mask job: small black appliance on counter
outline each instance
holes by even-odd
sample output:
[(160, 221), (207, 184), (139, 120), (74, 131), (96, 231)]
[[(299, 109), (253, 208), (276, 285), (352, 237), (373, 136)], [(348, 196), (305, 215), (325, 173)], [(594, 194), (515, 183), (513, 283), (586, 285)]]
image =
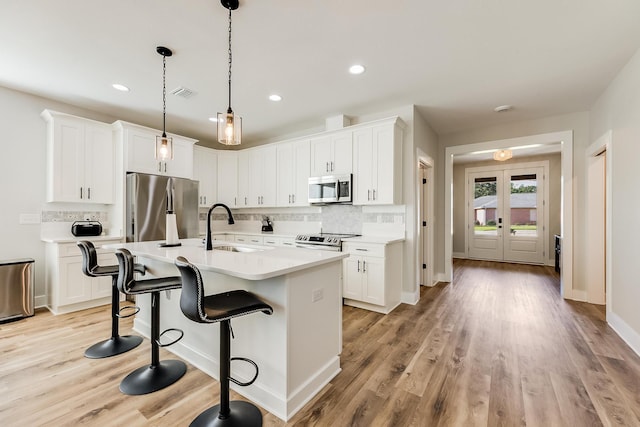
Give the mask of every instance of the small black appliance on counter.
[(98, 236), (102, 234), (103, 229), (101, 223), (98, 221), (90, 221), (76, 221), (72, 224), (71, 231), (73, 235), (77, 237), (94, 236)]

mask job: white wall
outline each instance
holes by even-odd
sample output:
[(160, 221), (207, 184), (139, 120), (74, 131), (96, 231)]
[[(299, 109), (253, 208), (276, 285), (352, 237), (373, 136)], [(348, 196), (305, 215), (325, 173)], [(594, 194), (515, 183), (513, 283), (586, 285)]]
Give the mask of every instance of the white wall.
[(612, 130), (611, 148), (606, 154), (611, 157), (611, 180), (612, 190), (610, 252), (610, 299), (607, 303), (607, 320), (636, 351), (640, 354), (640, 276), (638, 267), (640, 234), (640, 178), (638, 174), (638, 163), (640, 159), (640, 49), (612, 82), (591, 110), (591, 124), (590, 129), (591, 141), (594, 141), (607, 131)]
[(40, 215), (45, 205), (45, 188), (46, 124), (39, 114), (47, 108), (110, 123), (115, 119), (100, 114), (57, 102), (0, 87), (0, 127), (3, 136), (1, 144), (0, 167), (2, 182), (2, 202), (0, 212), (0, 235), (2, 239), (0, 246), (0, 259), (31, 258), (36, 259), (35, 280), (35, 293), (37, 303), (45, 293), (44, 282), (44, 243), (40, 241), (41, 224), (19, 225), (19, 214), (27, 213)]

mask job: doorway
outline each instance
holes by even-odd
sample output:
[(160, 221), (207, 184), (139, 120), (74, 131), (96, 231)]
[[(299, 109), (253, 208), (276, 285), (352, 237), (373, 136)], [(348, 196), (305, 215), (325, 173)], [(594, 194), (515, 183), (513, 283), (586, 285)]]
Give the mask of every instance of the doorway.
[(546, 244), (548, 240), (546, 203), (546, 181), (548, 162), (529, 163), (505, 166), (498, 168), (494, 166), (477, 168), (469, 168), (465, 170), (466, 192), (467, 228), (466, 245), (468, 258), (477, 259), (534, 264), (545, 264)]

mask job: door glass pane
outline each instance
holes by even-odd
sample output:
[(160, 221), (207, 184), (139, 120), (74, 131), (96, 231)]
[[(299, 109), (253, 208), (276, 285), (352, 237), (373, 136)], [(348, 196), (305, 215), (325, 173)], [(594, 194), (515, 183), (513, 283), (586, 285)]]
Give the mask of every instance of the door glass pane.
[(474, 184), (474, 235), (497, 235), (497, 177), (485, 177), (483, 178), (476, 178)]
[(537, 179), (536, 174), (528, 174), (524, 175), (512, 175), (510, 182), (510, 230), (511, 236), (537, 236)]

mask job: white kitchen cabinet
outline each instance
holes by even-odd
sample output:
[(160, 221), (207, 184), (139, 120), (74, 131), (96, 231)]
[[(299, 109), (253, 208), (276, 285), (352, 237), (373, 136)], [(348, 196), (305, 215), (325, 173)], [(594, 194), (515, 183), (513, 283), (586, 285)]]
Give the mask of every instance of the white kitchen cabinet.
[(237, 198), (235, 206), (239, 208), (252, 206), (250, 195), (250, 163), (249, 156), (250, 158), (249, 150), (241, 150), (237, 152)]
[(402, 288), (402, 245), (400, 241), (391, 244), (373, 243), (361, 243), (343, 242), (343, 250), (351, 255), (343, 261), (343, 296), (345, 304), (387, 314), (400, 304)]
[(354, 155), (354, 168), (353, 183), (354, 205), (397, 204), (401, 204), (402, 200), (402, 132), (395, 119), (386, 123), (353, 131)]
[(276, 145), (277, 181), (276, 187), (277, 191), (277, 196), (276, 205), (280, 207), (303, 206), (308, 206), (308, 179), (310, 175), (310, 142), (307, 138), (303, 140), (293, 141), (280, 143)]
[(115, 148), (110, 125), (45, 109), (41, 115), (47, 122), (47, 202), (73, 202), (111, 204), (114, 198)]
[(264, 240), (262, 236), (254, 235), (235, 235), (235, 242), (259, 245), (263, 245), (264, 244)]
[(217, 202), (222, 203), (231, 208), (237, 207), (238, 187), (238, 151), (222, 150), (218, 150), (218, 156), (217, 179)]
[(352, 140), (352, 130), (343, 130), (331, 134), (313, 138), (310, 140), (311, 160), (311, 175), (315, 176), (345, 174), (352, 173), (352, 159), (353, 155), (352, 150), (353, 145)]
[(200, 146), (194, 146), (193, 169), (193, 179), (199, 181), (199, 207), (209, 207), (217, 202), (217, 166), (218, 159), (216, 150)]
[[(75, 243), (46, 243), (45, 279), (48, 302), (48, 308), (55, 314), (67, 313), (106, 304), (111, 304), (112, 281), (111, 276), (97, 277), (88, 277), (82, 271), (83, 256)], [(112, 250), (103, 250), (99, 246), (110, 243), (118, 243), (122, 240), (103, 240), (93, 243), (96, 245), (97, 259), (99, 265), (117, 265), (117, 260)]]
[(258, 207), (271, 207), (276, 206), (277, 167), (276, 150), (276, 146), (272, 144), (267, 145), (247, 150), (249, 154), (249, 183), (248, 194), (249, 206)]
[(173, 138), (173, 159), (163, 161), (155, 158), (155, 152), (156, 136), (162, 135), (162, 131), (149, 128), (117, 120), (114, 124), (118, 138), (122, 140), (125, 154), (125, 171), (172, 176), (193, 179), (193, 147), (197, 140), (192, 139), (172, 134), (166, 134)]

